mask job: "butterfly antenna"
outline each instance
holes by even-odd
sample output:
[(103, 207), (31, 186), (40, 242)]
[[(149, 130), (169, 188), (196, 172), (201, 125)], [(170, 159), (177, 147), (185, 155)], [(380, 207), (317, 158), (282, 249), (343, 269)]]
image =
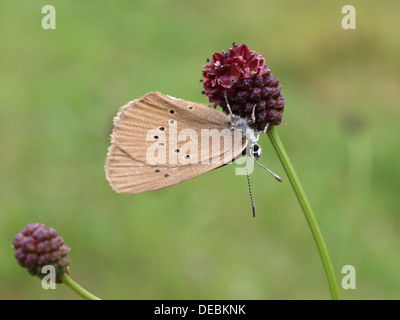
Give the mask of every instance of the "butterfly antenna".
[(246, 171), (248, 184), (250, 197), (252, 206), (253, 216), (254, 218), (256, 215), (256, 209), (252, 194), (250, 181), (248, 167), (248, 157), (246, 154)]
[(284, 181), (276, 174), (262, 164), (258, 162), (254, 157), (253, 159), (255, 162), (256, 163), (271, 174), (274, 178), (280, 182)]

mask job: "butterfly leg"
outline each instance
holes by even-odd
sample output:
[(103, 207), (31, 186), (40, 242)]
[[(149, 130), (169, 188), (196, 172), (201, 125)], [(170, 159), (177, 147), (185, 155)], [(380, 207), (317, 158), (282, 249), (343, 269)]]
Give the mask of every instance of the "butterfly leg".
[(257, 104), (255, 104), (253, 108), (251, 117), (252, 119), (252, 123), (255, 123), (256, 122), (255, 111)]
[(263, 131), (261, 133), (263, 134), (264, 132), (265, 134), (268, 129), (269, 129), (270, 123), (271, 122), (268, 122), (265, 127)]
[(226, 89), (224, 92), (225, 102), (226, 100), (226, 105), (232, 118), (234, 118), (237, 116), (233, 114), (227, 98)]

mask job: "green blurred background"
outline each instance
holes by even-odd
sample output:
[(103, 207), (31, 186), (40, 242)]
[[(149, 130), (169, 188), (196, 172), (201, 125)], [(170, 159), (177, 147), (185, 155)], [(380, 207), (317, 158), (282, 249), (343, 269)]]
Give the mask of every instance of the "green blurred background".
[[(252, 217), (246, 178), (234, 175), (235, 166), (227, 166), (178, 185), (146, 194), (120, 195), (113, 191), (106, 180), (103, 168), (114, 116), (121, 105), (150, 91), (156, 91), (205, 104), (200, 81), (203, 64), (213, 52), (229, 49), (233, 41), (244, 43), (264, 56), (274, 75), (279, 77), (287, 102), (284, 115), (287, 125), (277, 129), (309, 197), (327, 244), (339, 283), (343, 276), (340, 271), (344, 265), (354, 265), (357, 273), (357, 290), (340, 290), (344, 299), (400, 299), (399, 212), (400, 152), (399, 148), (400, 44), (399, 1), (261, 1), (169, 1), (165, 0), (135, 1), (9, 1), (0, 2), (0, 299), (77, 299), (64, 285), (47, 291), (18, 264), (10, 247), (14, 236), (27, 224), (40, 221), (57, 229), (71, 248), (71, 276), (88, 290), (105, 299), (329, 299), (330, 295), (320, 259), (306, 222), (287, 179), (281, 185), (260, 168), (251, 176), (258, 213), (256, 220)], [(284, 171), (265, 135), (261, 140), (264, 164), (285, 178)], [(341, 7), (353, 3), (357, 14), (357, 30), (343, 30)], [(56, 7), (56, 30), (41, 29), (42, 7), (48, 3)]]

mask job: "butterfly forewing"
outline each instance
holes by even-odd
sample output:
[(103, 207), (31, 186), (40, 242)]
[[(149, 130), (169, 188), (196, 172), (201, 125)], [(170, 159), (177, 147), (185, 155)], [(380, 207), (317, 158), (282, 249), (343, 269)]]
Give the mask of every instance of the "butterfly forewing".
[(122, 193), (139, 193), (159, 189), (187, 180), (228, 163), (241, 154), (246, 145), (245, 135), (231, 128), (228, 116), (207, 106), (178, 99), (155, 92), (151, 92), (140, 99), (132, 101), (121, 108), (114, 120), (114, 127), (111, 137), (111, 142), (105, 167), (107, 179), (115, 190)]

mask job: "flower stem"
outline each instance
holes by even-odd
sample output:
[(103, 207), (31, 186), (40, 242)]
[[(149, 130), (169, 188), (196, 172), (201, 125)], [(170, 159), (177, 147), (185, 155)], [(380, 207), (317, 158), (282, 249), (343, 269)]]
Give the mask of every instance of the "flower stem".
[(268, 135), (273, 146), (284, 168), (299, 202), (311, 231), (315, 241), (321, 258), (328, 282), (332, 299), (339, 300), (339, 293), (334, 272), (330, 258), (324, 241), (320, 230), (304, 191), (293, 167), (291, 163), (280, 139), (273, 126), (268, 132)]
[(64, 273), (61, 277), (60, 276), (62, 282), (78, 295), (84, 299), (89, 300), (101, 300), (101, 299), (95, 296), (84, 289), (80, 286), (74, 281), (73, 281), (71, 277)]

